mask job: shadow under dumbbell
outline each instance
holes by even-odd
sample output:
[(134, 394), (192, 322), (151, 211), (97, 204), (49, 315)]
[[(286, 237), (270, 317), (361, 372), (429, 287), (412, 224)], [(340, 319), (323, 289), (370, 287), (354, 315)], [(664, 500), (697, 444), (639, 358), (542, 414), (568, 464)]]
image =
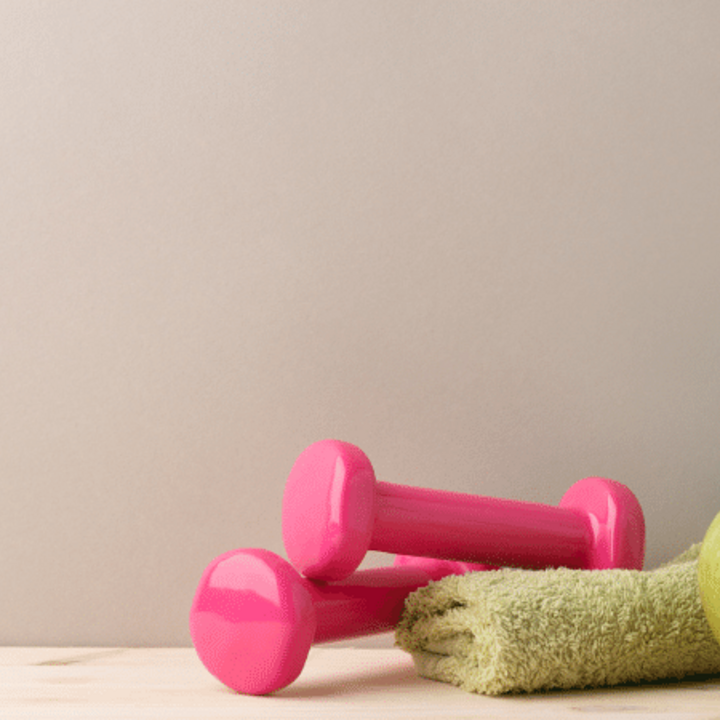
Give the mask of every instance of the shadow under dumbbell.
[(340, 650), (329, 651), (326, 663), (322, 663), (316, 659), (306, 667), (305, 672), (294, 684), (272, 693), (272, 697), (280, 699), (325, 698), (334, 696), (367, 695), (380, 691), (387, 692), (403, 692), (416, 684), (429, 682), (418, 676), (410, 658), (393, 652), (392, 657), (385, 658), (381, 667), (377, 667), (377, 653), (370, 651), (357, 650), (342, 654), (344, 658), (352, 657), (354, 665), (343, 663), (338, 667), (332, 667), (341, 656)]

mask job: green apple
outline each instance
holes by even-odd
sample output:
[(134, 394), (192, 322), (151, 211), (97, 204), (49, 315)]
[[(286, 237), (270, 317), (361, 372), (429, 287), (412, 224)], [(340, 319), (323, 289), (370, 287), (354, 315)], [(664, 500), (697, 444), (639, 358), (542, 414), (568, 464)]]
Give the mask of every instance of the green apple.
[(715, 637), (720, 643), (720, 514), (717, 514), (706, 533), (702, 544), (698, 561), (698, 575), (702, 605), (706, 616)]

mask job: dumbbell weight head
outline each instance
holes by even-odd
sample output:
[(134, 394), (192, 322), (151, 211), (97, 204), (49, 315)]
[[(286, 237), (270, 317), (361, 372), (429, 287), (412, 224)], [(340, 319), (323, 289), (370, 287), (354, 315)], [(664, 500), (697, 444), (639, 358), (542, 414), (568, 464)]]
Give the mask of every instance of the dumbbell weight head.
[(624, 485), (611, 479), (596, 477), (588, 477), (574, 483), (563, 496), (559, 504), (560, 508), (570, 510), (585, 518), (588, 523), (590, 534), (586, 567), (590, 569), (610, 569), (615, 568), (642, 569), (645, 555), (645, 529), (644, 516), (639, 502), (634, 494)]
[(346, 577), (358, 567), (367, 553), (371, 540), (376, 509), (376, 480), (372, 464), (363, 451), (350, 443), (333, 440), (325, 440), (314, 443), (303, 451), (294, 464), (286, 483), (282, 507), (282, 532), (286, 551), (291, 562), (307, 576), (333, 580)]
[(260, 549), (246, 549), (228, 552), (215, 559), (205, 570), (196, 591), (190, 614), (190, 632), (197, 654), (209, 672), (230, 688), (245, 694), (264, 694), (292, 683), (301, 672), (316, 633), (317, 616), (307, 584), (287, 562), (273, 553)]

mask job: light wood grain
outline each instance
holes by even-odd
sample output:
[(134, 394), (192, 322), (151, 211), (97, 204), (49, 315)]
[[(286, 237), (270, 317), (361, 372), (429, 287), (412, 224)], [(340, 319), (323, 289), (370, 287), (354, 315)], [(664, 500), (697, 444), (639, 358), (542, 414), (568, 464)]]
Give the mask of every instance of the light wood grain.
[(397, 649), (336, 647), (313, 647), (302, 676), (292, 685), (268, 697), (246, 697), (228, 691), (206, 672), (192, 649), (55, 648), (0, 648), (0, 716), (3, 720), (126, 719), (211, 720), (215, 718), (365, 718), (400, 719), (489, 718), (547, 720), (585, 717), (678, 720), (720, 720), (720, 678), (695, 679), (682, 682), (505, 697), (483, 697), (418, 677), (408, 655)]

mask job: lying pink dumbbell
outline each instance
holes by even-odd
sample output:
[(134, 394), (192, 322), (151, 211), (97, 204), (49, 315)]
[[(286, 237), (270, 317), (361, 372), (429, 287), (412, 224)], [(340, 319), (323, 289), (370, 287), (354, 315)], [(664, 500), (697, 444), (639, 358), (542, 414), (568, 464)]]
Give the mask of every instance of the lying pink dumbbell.
[(643, 512), (634, 494), (621, 483), (601, 478), (587, 478), (572, 485), (560, 501), (559, 507), (452, 492), (417, 488), (377, 481), (370, 461), (360, 449), (346, 442), (327, 440), (310, 445), (298, 458), (289, 475), (283, 499), (282, 519), (284, 544), (292, 564), (307, 577), (324, 580), (340, 580), (356, 570), (368, 550), (526, 568), (561, 567), (589, 569), (618, 568), (641, 569), (644, 561), (645, 531)]
[(284, 687), (294, 681), (301, 672), (312, 644), (378, 633), (392, 629), (400, 618), (407, 595), (429, 582), (463, 569), (456, 563), (424, 561), (422, 567), (415, 566), (411, 559), (406, 566), (361, 571), (338, 583), (315, 583), (300, 576), (286, 560), (267, 550), (247, 549), (228, 552), (215, 559), (206, 569), (199, 583), (190, 611), (190, 630), (193, 643), (201, 660), (210, 673), (230, 688), (245, 694), (265, 694)]

